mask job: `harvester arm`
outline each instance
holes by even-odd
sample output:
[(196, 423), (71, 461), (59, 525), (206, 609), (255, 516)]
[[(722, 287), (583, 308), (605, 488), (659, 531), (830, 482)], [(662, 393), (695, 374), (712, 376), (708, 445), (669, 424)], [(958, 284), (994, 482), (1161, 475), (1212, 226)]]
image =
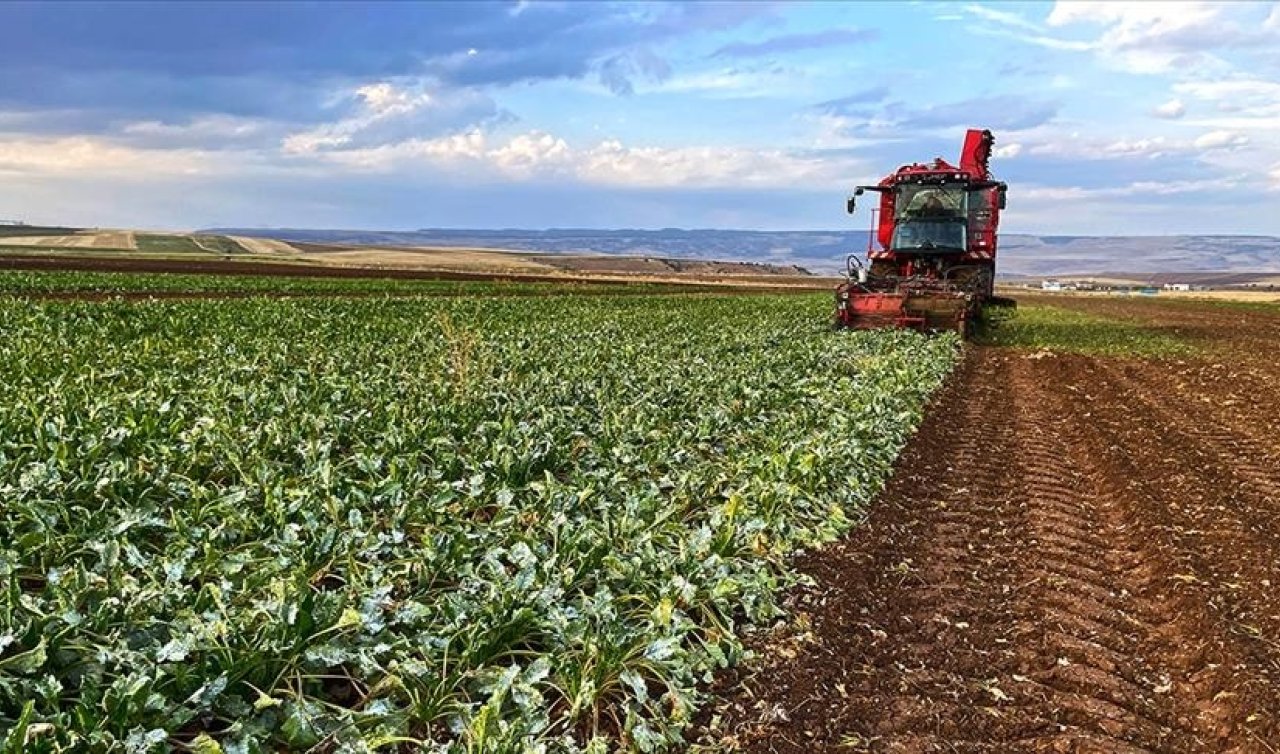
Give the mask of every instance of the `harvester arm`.
[(961, 169), (980, 180), (990, 179), (989, 160), (994, 142), (994, 137), (990, 130), (968, 129), (961, 153)]

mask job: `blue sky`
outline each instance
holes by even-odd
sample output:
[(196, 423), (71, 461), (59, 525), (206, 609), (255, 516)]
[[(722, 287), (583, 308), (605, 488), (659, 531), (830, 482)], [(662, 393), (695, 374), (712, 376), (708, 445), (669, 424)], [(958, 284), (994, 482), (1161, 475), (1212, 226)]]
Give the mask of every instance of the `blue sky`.
[(843, 197), (854, 184), (874, 180), (903, 162), (955, 156), (965, 127), (989, 127), (997, 134), (994, 171), (1011, 185), (1005, 230), (1071, 234), (1280, 233), (1280, 3), (1111, 2), (743, 3), (482, 2), (409, 4), (0, 4), (6, 43), (0, 47), (0, 218), (119, 227), (193, 228), (213, 225), (388, 228), (449, 227), (702, 227), (789, 229), (862, 227), (842, 214)]

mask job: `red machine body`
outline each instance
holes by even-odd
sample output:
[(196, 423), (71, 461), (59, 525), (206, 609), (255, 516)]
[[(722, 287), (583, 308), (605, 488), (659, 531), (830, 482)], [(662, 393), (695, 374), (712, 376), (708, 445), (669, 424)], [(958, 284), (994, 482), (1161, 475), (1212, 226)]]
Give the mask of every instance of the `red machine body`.
[(904, 165), (874, 186), (859, 186), (846, 206), (852, 214), (857, 197), (869, 191), (880, 194), (878, 210), (873, 210), (866, 264), (852, 254), (847, 260), (847, 280), (836, 288), (836, 326), (851, 328), (905, 326), (924, 330), (955, 329), (965, 336), (982, 305), (993, 296), (999, 213), (1005, 204), (1006, 185), (991, 178), (988, 163), (994, 139), (990, 131), (971, 129), (967, 133), (958, 167), (938, 158), (931, 163)]

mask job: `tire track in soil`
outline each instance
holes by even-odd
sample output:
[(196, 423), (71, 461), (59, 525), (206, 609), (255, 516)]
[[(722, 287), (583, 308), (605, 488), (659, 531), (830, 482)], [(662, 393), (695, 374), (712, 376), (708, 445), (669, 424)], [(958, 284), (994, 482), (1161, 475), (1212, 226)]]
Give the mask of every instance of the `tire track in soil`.
[(1178, 614), (1156, 589), (1154, 557), (1135, 536), (1122, 489), (1110, 485), (1095, 452), (1087, 449), (1088, 426), (1082, 426), (1075, 402), (1061, 394), (1064, 383), (1055, 363), (1029, 365), (1014, 397), (1020, 406), (1014, 431), (1020, 439), (1032, 540), (1027, 556), (1028, 570), (1035, 575), (1036, 588), (1027, 593), (1017, 642), (1024, 665), (1017, 677), (1023, 707), (1049, 707), (1056, 727), (1018, 742), (1025, 749), (1047, 751), (1203, 751), (1212, 734), (1193, 708), (1170, 693), (1180, 661), (1178, 643), (1169, 640), (1191, 630), (1191, 626), (1165, 617)]
[(1206, 456), (1203, 447), (1187, 439), (1198, 435), (1197, 420), (1168, 409), (1179, 404), (1171, 395), (1150, 390), (1151, 375), (1168, 368), (1151, 362), (1113, 362), (1072, 357), (1057, 377), (1088, 409), (1075, 412), (1089, 419), (1078, 439), (1081, 450), (1099, 463), (1106, 485), (1123, 497), (1125, 514), (1160, 568), (1147, 584), (1162, 595), (1163, 613), (1172, 618), (1161, 630), (1170, 634), (1180, 625), (1168, 693), (1191, 702), (1198, 728), (1207, 738), (1194, 748), (1170, 747), (1168, 751), (1277, 751), (1280, 735), (1276, 715), (1280, 708), (1280, 688), (1276, 684), (1280, 645), (1241, 628), (1247, 623), (1280, 621), (1273, 598), (1267, 576), (1275, 571), (1275, 536), (1255, 526), (1266, 521), (1263, 512), (1249, 509), (1228, 458)]
[(1275, 557), (1280, 530), (1275, 519), (1277, 492), (1275, 469), (1250, 461), (1246, 454), (1252, 444), (1216, 429), (1202, 427), (1203, 417), (1180, 417), (1167, 406), (1176, 402), (1152, 398), (1143, 386), (1147, 382), (1108, 365), (1109, 379), (1123, 381), (1116, 387), (1122, 397), (1096, 424), (1102, 454), (1113, 456), (1116, 472), (1144, 503), (1142, 513), (1149, 536), (1163, 543), (1170, 566), (1169, 586), (1183, 596), (1184, 610), (1199, 613), (1205, 645), (1216, 644), (1215, 653), (1228, 655), (1218, 663), (1231, 668), (1230, 679), (1212, 693), (1233, 696), (1252, 709), (1254, 727), (1266, 733), (1248, 733), (1267, 745), (1258, 751), (1280, 751), (1280, 641), (1280, 609), (1273, 590), (1280, 582), (1280, 561)]
[[(1167, 372), (1125, 365), (1120, 367), (1120, 378), (1130, 386), (1140, 401), (1168, 427), (1198, 446), (1213, 467), (1222, 468), (1239, 478), (1239, 482), (1253, 494), (1263, 499), (1264, 508), (1272, 514), (1280, 504), (1280, 447), (1275, 446), (1276, 435), (1258, 431), (1260, 424), (1257, 416), (1251, 420), (1230, 409), (1240, 404), (1239, 400), (1229, 399), (1233, 405), (1224, 405), (1213, 399), (1189, 391)], [(1265, 398), (1276, 399), (1278, 395), (1268, 395), (1248, 402), (1255, 412)], [(1178, 396), (1174, 402), (1152, 400), (1151, 395)], [(1279, 381), (1273, 384), (1273, 391), (1280, 387)]]
[[(720, 689), (719, 725), (702, 739), (750, 751), (1060, 751), (1141, 752), (1275, 751), (1265, 742), (1278, 736), (1273, 716), (1280, 700), (1269, 674), (1266, 649), (1222, 620), (1208, 597), (1174, 578), (1187, 570), (1187, 544), (1158, 490), (1164, 468), (1132, 459), (1120, 420), (1133, 421), (1151, 407), (1137, 403), (1124, 415), (1126, 376), (1100, 369), (1097, 360), (1074, 356), (1043, 359), (980, 348), (973, 350), (931, 408), (866, 523), (835, 545), (803, 557), (798, 564), (817, 584), (796, 594), (790, 607), (802, 616), (800, 634), (773, 634), (756, 642), (756, 651), (773, 657)], [(1215, 550), (1197, 554), (1199, 567), (1228, 553)], [(1095, 394), (1090, 402), (1078, 397), (1086, 388)]]

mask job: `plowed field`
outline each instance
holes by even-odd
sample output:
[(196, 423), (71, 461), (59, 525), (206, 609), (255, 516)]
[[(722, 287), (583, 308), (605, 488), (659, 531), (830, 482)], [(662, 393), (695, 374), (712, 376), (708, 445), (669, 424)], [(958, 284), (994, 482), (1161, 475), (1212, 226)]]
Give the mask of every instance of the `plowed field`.
[(723, 698), (703, 738), (747, 751), (1006, 752), (1280, 752), (1280, 392), (1280, 314), (1199, 304), (1061, 298), (1054, 305), (1136, 321), (1199, 346), (1196, 355), (1143, 359), (989, 347), (974, 347), (938, 398), (866, 522), (834, 546), (802, 556), (800, 565), (814, 583), (792, 595), (793, 621), (754, 642), (762, 659), (719, 688)]

